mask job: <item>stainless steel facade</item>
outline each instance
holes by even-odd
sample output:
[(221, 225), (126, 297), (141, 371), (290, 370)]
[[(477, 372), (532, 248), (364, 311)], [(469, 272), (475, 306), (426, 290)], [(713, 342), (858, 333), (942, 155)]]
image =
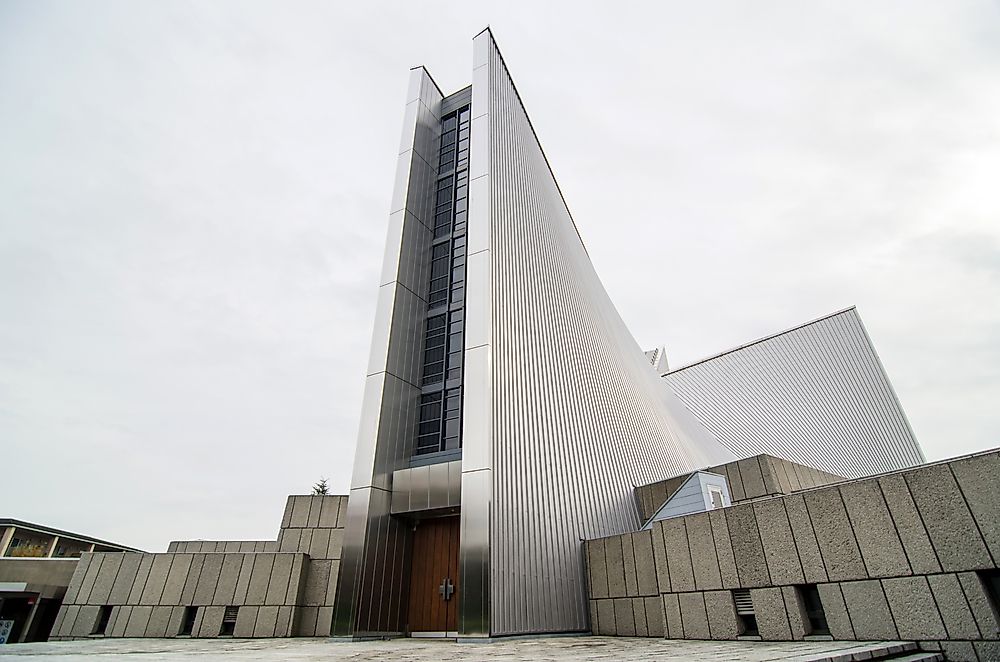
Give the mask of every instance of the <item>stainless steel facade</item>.
[(850, 308), (667, 373), (663, 378), (691, 411), (724, 444), (741, 458), (767, 453), (847, 477), (856, 478), (917, 465), (926, 461), (856, 309)]
[[(640, 525), (631, 486), (734, 457), (694, 420), (658, 377), (622, 321), (599, 280), (493, 37), (487, 30), (474, 39), (473, 108), (466, 354), (466, 406), (463, 459), (462, 534), (465, 626), (488, 622), (490, 635), (588, 630), (580, 539), (634, 530)], [(470, 598), (469, 579), (482, 588), (482, 603)]]

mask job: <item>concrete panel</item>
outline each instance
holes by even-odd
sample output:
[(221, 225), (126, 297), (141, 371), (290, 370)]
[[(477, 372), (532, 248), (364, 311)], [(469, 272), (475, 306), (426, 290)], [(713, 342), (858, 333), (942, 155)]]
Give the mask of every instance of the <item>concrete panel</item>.
[(318, 607), (299, 607), (299, 616), (295, 631), (297, 636), (304, 637), (311, 637), (316, 636), (316, 624), (318, 613)]
[(959, 581), (975, 619), (976, 623), (984, 638), (992, 639), (1000, 636), (1000, 626), (982, 582), (976, 573), (972, 572), (958, 573)]
[(753, 508), (761, 538), (771, 583), (776, 584), (796, 584), (805, 582), (804, 575), (789, 521), (782, 499), (771, 499), (765, 501), (754, 503)]
[(203, 638), (209, 638), (218, 637), (220, 632), (225, 611), (225, 607), (221, 606), (204, 606), (199, 608), (198, 615), (193, 632), (193, 636)]
[(150, 572), (142, 592), (139, 599), (139, 604), (150, 605), (156, 605), (161, 604), (161, 599), (174, 555), (172, 554), (157, 554), (153, 556)]
[(234, 637), (241, 638), (250, 638), (254, 636), (254, 630), (257, 618), (259, 608), (255, 606), (241, 606), (237, 615), (237, 620), (234, 629)]
[(336, 592), (339, 575), (340, 565), (341, 562), (333, 559), (330, 572), (330, 579), (328, 587), (326, 602), (327, 605), (333, 605), (335, 601)]
[[(980, 659), (975, 652), (975, 648), (972, 642), (956, 642), (940, 641), (941, 650), (949, 662), (979, 662)], [(998, 655), (994, 659), (1000, 659), (1000, 651), (997, 651)], [(991, 658), (982, 658), (988, 660)]]
[[(79, 595), (80, 587), (89, 569), (90, 565), (94, 558), (94, 555), (90, 553), (84, 553), (78, 562), (63, 599), (63, 604), (75, 604)], [(57, 620), (51, 632), (56, 633), (55, 625), (61, 625), (61, 621)]]
[(223, 554), (220, 573), (211, 604), (224, 606), (237, 604), (234, 600), (236, 587), (245, 557), (242, 553)]
[(857, 639), (862, 640), (894, 640), (899, 638), (881, 583), (877, 580), (841, 582), (841, 589)]
[(100, 606), (93, 605), (93, 606), (81, 606), (73, 624), (72, 636), (88, 636), (94, 632), (100, 611)]
[(326, 498), (322, 500), (321, 513), (318, 526), (324, 528), (335, 528), (338, 524), (339, 498)]
[(941, 568), (905, 480), (900, 473), (879, 478), (878, 482), (903, 545), (904, 551), (913, 570), (916, 574), (940, 572)]
[(192, 603), (199, 605), (212, 605), (225, 558), (225, 555), (212, 553), (206, 555), (193, 597)]
[(944, 639), (948, 636), (926, 578), (922, 577), (902, 577), (882, 580), (882, 585), (900, 638), (908, 640), (927, 639)]
[(293, 559), (292, 555), (284, 554), (280, 554), (275, 556), (264, 600), (264, 604), (273, 605), (279, 605), (284, 604), (290, 582)]
[(614, 600), (610, 599), (602, 599), (597, 601), (598, 619), (598, 630), (597, 634), (612, 636), (617, 635), (617, 630), (615, 616)]
[(727, 481), (730, 491), (731, 499), (736, 503), (746, 500), (747, 498), (742, 479), (739, 472), (738, 468), (735, 463), (728, 463), (722, 467), (727, 477)]
[(278, 551), (283, 552), (293, 552), (299, 550), (299, 544), (302, 532), (302, 529), (283, 529), (279, 532), (278, 545)]
[(151, 606), (134, 606), (124, 632), (124, 637), (137, 638), (145, 636), (146, 632), (153, 609)]
[(662, 606), (666, 628), (666, 638), (671, 639), (680, 639), (684, 638), (683, 627), (678, 597), (678, 594), (669, 593), (662, 595)]
[(961, 490), (990, 552), (995, 564), (1000, 563), (1000, 457), (996, 452), (969, 458), (950, 463), (951, 470), (956, 478)]
[(104, 556), (100, 569), (95, 578), (90, 592), (86, 600), (81, 600), (81, 602), (94, 605), (103, 605), (109, 603), (109, 597), (123, 559), (126, 554), (109, 554)]
[(686, 517), (685, 521), (695, 584), (697, 590), (722, 589), (722, 581), (710, 518), (708, 512)]
[(334, 559), (340, 559), (342, 550), (344, 530), (342, 529), (330, 530), (330, 540), (327, 554), (327, 558)]
[(774, 641), (784, 641), (792, 639), (788, 616), (786, 612), (784, 600), (780, 588), (759, 588), (750, 590), (760, 636), (763, 640)]
[(735, 640), (739, 634), (739, 624), (731, 591), (726, 591), (709, 591), (704, 594), (704, 599), (709, 622), (709, 627), (712, 639), (721, 640)]
[(638, 589), (635, 562), (632, 539), (631, 534), (625, 534), (620, 537), (622, 548), (623, 565), (625, 580), (625, 595), (631, 597), (639, 596)]
[[(316, 636), (328, 637), (331, 636), (332, 632), (333, 607), (322, 607), (318, 610), (316, 630)], [(343, 518), (343, 509), (341, 515)]]
[(631, 598), (618, 598), (613, 600), (616, 626), (618, 636), (636, 636), (635, 622)]
[(293, 504), (294, 496), (290, 496), (286, 499), (286, 503), (280, 527), (285, 528), (290, 526), (292, 512), (293, 508)]
[(330, 531), (325, 529), (318, 529), (313, 532), (309, 547), (306, 551), (312, 559), (326, 559), (329, 546)]
[(736, 564), (739, 572), (741, 587), (753, 587), (769, 585), (770, 581), (762, 544), (751, 504), (731, 507), (723, 510), (726, 515), (727, 523)]
[(846, 483), (839, 488), (860, 550), (870, 577), (894, 577), (912, 574), (910, 566), (880, 488), (876, 480)]
[(927, 576), (927, 580), (950, 639), (978, 639), (981, 635), (970, 607), (956, 575), (949, 574)]
[(993, 565), (986, 547), (952, 473), (947, 465), (931, 465), (903, 474), (943, 570), (950, 571), (989, 568)]
[(293, 507), (289, 527), (296, 528), (305, 528), (308, 524), (310, 505), (310, 498), (307, 496), (293, 496)]
[(160, 604), (169, 605), (176, 605), (180, 604), (181, 597), (187, 578), (192, 560), (192, 556), (188, 554), (169, 554), (171, 560), (168, 572), (160, 599)]
[(287, 590), (284, 602), (285, 606), (293, 606), (299, 603), (307, 569), (308, 559), (306, 556), (300, 553), (292, 557), (292, 566)]
[(327, 604), (326, 599), (327, 591), (330, 580), (330, 570), (332, 565), (332, 561), (326, 560), (320, 560), (310, 562), (303, 593), (301, 604), (308, 606), (318, 607)]
[(838, 489), (829, 488), (806, 493), (803, 495), (820, 549), (827, 575), (831, 581), (867, 578), (867, 573), (849, 519)]
[(655, 522), (650, 530), (658, 588), (659, 592), (667, 592), (671, 590), (670, 585), (669, 571), (663, 539), (662, 522)]
[(671, 582), (671, 590), (675, 592), (695, 590), (694, 576), (685, 523), (685, 518), (677, 518), (662, 521), (662, 529), (666, 556)]
[(124, 636), (125, 630), (133, 608), (132, 606), (120, 606), (113, 609), (111, 618), (108, 625), (106, 632), (108, 636), (116, 638)]
[(137, 575), (143, 556), (139, 554), (123, 554), (119, 568), (107, 601), (110, 604), (125, 604), (131, 591)]
[(651, 596), (658, 595), (658, 586), (653, 552), (651, 531), (640, 531), (632, 535), (633, 550), (635, 561), (637, 580), (638, 594), (642, 596)]
[[(157, 606), (152, 608), (145, 633), (141, 636), (148, 638), (160, 638), (168, 636), (168, 630), (173, 609), (171, 606)], [(176, 633), (171, 632), (171, 636)]]
[(136, 576), (135, 580), (129, 593), (127, 604), (134, 605), (138, 605), (140, 600), (152, 568), (154, 555), (143, 555)]
[(608, 581), (608, 595), (613, 598), (618, 597), (622, 597), (626, 596), (625, 574), (622, 545), (620, 536), (604, 538), (604, 547)]
[(279, 607), (277, 617), (274, 637), (289, 637), (293, 636), (293, 632), (294, 620), (296, 609), (295, 607), (286, 605)]
[(738, 573), (733, 552), (725, 515), (722, 510), (716, 510), (709, 513), (710, 520), (717, 559), (719, 564), (723, 588), (736, 588), (740, 586)]
[(192, 605), (196, 587), (198, 583), (205, 560), (205, 555), (198, 553), (191, 556), (191, 562), (190, 566), (181, 596), (180, 604), (185, 605)]
[(256, 554), (254, 558), (252, 573), (248, 587), (245, 604), (252, 605), (260, 605), (264, 604), (268, 588), (272, 568), (275, 561), (275, 555), (271, 554)]
[(684, 593), (678, 595), (684, 638), (693, 639), (710, 639), (711, 637), (704, 598), (702, 592)]
[(170, 619), (168, 623), (166, 637), (176, 637), (180, 631), (183, 622), (184, 608), (183, 606), (171, 606), (171, 612)]
[(817, 588), (831, 634), (834, 639), (843, 640), (852, 640), (856, 638), (852, 623), (839, 584), (834, 583), (830, 584), (818, 584)]
[(301, 532), (299, 543), (296, 549), (290, 551), (295, 552), (308, 552), (311, 546), (312, 537), (314, 533), (314, 530), (306, 529)]
[(783, 499), (787, 515), (792, 531), (806, 583), (822, 583), (827, 582), (828, 578), (815, 534), (813, 525), (805, 505), (804, 498), (800, 495), (791, 495)]
[(642, 598), (644, 601), (644, 612), (646, 616), (648, 636), (663, 638), (665, 635), (665, 626), (663, 612), (663, 604), (660, 596)]
[(1000, 660), (1000, 642), (994, 641), (978, 641), (973, 644), (975, 648), (978, 659), (983, 662), (995, 661)]
[(762, 475), (765, 494), (782, 494), (787, 492), (783, 489), (782, 480), (783, 476), (779, 473), (775, 465), (774, 458), (764, 455), (757, 457)]
[(807, 635), (811, 634), (811, 629), (805, 604), (801, 594), (794, 586), (783, 586), (781, 590), (792, 638), (794, 640), (801, 640)]
[(76, 605), (69, 605), (61, 608), (60, 613), (62, 620), (60, 627), (59, 634), (66, 637), (72, 636), (73, 629), (82, 606)]
[(632, 609), (634, 616), (635, 632), (635, 636), (640, 637), (649, 637), (647, 621), (645, 610), (645, 598), (639, 597), (637, 598), (632, 598)]
[(597, 600), (592, 599), (588, 600), (589, 614), (590, 630), (591, 634), (596, 635), (598, 628), (598, 613)]
[(765, 489), (762, 472), (757, 457), (740, 460), (736, 463), (741, 477), (746, 498), (750, 499), (763, 496), (767, 493)]
[(109, 555), (105, 554), (94, 554), (92, 560), (87, 569), (84, 577), (81, 583), (76, 601), (80, 604), (87, 604), (100, 572), (102, 565), (106, 562)]
[(307, 528), (318, 528), (321, 517), (321, 512), (325, 498), (322, 496), (312, 496), (308, 497), (309, 502), (309, 513), (307, 525)]

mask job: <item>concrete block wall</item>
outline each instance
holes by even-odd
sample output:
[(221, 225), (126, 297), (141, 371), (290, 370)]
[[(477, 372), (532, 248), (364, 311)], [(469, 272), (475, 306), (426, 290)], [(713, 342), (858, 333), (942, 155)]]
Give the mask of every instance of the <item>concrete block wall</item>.
[(91, 553), (82, 557), (52, 631), (51, 640), (89, 637), (94, 633), (102, 606), (112, 606), (111, 616), (104, 637), (178, 637), (185, 607), (199, 607), (191, 637), (219, 637), (223, 614), (227, 606), (240, 606), (235, 636), (284, 637), (292, 635), (307, 560), (302, 553), (163, 553), (159, 554)]
[[(794, 492), (842, 481), (843, 477), (769, 455), (761, 455), (707, 468), (703, 471), (724, 475), (727, 479), (731, 498), (734, 504), (749, 500)], [(636, 488), (635, 497), (641, 514), (644, 520), (652, 516), (673, 492), (677, 490), (690, 474), (683, 475)]]
[(113, 607), (104, 637), (176, 637), (180, 631), (185, 607), (199, 607), (191, 637), (218, 637), (226, 606), (239, 606), (234, 637), (330, 636), (347, 504), (347, 496), (289, 496), (277, 540), (267, 541), (174, 541), (163, 554), (109, 553), (85, 554), (77, 565), (52, 632), (51, 639), (69, 639), (93, 636), (102, 606)]
[(817, 584), (832, 637), (847, 640), (899, 639), (919, 641), (927, 650), (944, 650), (951, 660), (1000, 660), (1000, 622), (982, 574), (997, 569), (1000, 558), (1000, 453), (993, 451), (949, 461), (736, 505), (729, 508), (657, 522), (651, 530), (589, 541), (585, 544), (593, 632), (606, 635), (709, 639), (734, 639), (740, 632), (731, 590), (749, 588), (762, 640), (799, 640), (811, 633), (798, 585)]
[(299, 551), (309, 556), (308, 572), (299, 604), (299, 615), (295, 636), (331, 636), (333, 610), (339, 572), (348, 498), (344, 496), (326, 496), (290, 496), (287, 502), (277, 543), (279, 550), (283, 552)]

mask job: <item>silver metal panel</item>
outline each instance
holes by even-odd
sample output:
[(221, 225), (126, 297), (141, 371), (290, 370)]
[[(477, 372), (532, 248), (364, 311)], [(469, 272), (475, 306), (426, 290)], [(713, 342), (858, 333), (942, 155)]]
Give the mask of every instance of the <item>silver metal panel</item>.
[[(473, 121), (486, 126), (487, 147), (472, 145), (470, 169), (490, 183), (470, 190), (469, 241), (489, 263), (489, 268), (476, 269), (470, 254), (468, 277), (465, 416), (463, 425), (462, 568), (464, 593), (460, 609), (460, 632), (484, 634), (487, 615), (490, 635), (587, 630), (589, 626), (579, 540), (636, 530), (640, 524), (631, 487), (734, 457), (686, 410), (655, 373), (615, 310), (596, 274), (491, 34), (487, 30), (474, 40)], [(476, 295), (487, 287), (489, 307), (476, 310)], [(490, 333), (479, 333), (476, 327), (487, 324)]]
[(913, 466), (926, 461), (856, 310), (851, 308), (665, 374), (667, 384), (697, 419), (740, 458), (766, 453), (851, 478)]
[(425, 310), (423, 283), (426, 255), (430, 240), (426, 226), (430, 223), (435, 169), (427, 163), (439, 135), (438, 111), (442, 95), (425, 70), (418, 68), (411, 71), (400, 151), (398, 158), (387, 239), (386, 260), (377, 305), (372, 347), (361, 417), (336, 603), (334, 633), (345, 634), (401, 632), (405, 626), (405, 591), (404, 570), (408, 567), (411, 531), (390, 516), (392, 494), (390, 490), (393, 471), (404, 467), (412, 451), (419, 393), (419, 348), (422, 344)]

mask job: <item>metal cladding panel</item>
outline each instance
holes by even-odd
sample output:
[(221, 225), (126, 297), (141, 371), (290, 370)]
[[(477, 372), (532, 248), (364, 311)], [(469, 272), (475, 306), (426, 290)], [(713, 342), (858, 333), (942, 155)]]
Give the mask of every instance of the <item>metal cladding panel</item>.
[(334, 630), (336, 634), (401, 632), (405, 628), (404, 571), (409, 562), (410, 533), (390, 516), (392, 473), (406, 462), (412, 453), (419, 397), (419, 347), (423, 345), (428, 253), (431, 241), (432, 195), (439, 132), (439, 114), (442, 95), (424, 68), (412, 69), (390, 213), (385, 261), (382, 274), (348, 508), (342, 560), (335, 604)]
[(854, 307), (666, 374), (664, 380), (691, 411), (725, 445), (742, 458), (767, 453), (850, 478), (861, 477), (924, 463), (924, 458), (881, 363)]
[[(576, 631), (589, 629), (581, 540), (637, 530), (640, 525), (631, 487), (733, 458), (685, 409), (660, 379), (623, 323), (597, 276), (493, 38), (487, 30), (476, 38), (473, 80), (473, 137), (486, 136), (487, 144), (473, 147), (471, 170), (490, 184), (470, 191), (469, 245), (489, 256), (488, 268), (469, 270), (469, 293), (487, 289), (490, 302), (486, 332), (466, 338), (467, 369), (484, 372), (486, 379), (470, 380), (466, 392), (465, 457), (487, 458), (463, 469), (463, 572), (472, 575), (471, 559), (487, 544), (490, 635)], [(488, 521), (488, 541), (469, 540), (468, 533)], [(491, 499), (478, 493), (471, 482), (477, 473), (487, 475), (475, 488), (491, 490)], [(469, 316), (469, 329), (479, 325)]]

